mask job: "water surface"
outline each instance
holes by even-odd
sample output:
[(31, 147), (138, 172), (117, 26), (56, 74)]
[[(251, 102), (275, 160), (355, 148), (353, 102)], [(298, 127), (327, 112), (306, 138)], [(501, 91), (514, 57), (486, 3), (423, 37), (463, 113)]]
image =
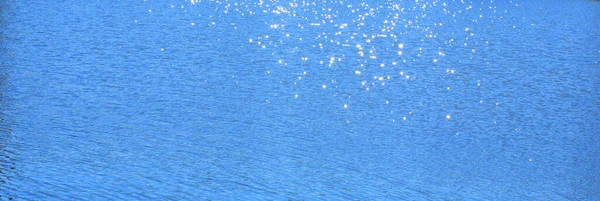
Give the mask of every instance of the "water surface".
[(40, 1), (1, 1), (0, 86), (0, 199), (33, 200), (197, 200), (596, 200), (600, 199), (600, 161), (599, 112), (600, 70), (600, 3), (582, 0), (572, 1), (356, 1), (154, 1), (132, 0), (114, 2)]

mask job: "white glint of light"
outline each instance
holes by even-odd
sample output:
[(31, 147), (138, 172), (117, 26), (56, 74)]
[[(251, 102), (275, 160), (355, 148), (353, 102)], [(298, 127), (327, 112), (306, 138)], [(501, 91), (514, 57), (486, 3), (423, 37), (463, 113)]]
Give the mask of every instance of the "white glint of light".
[[(480, 47), (480, 41), (474, 40), (477, 26), (465, 24), (461, 26), (451, 20), (447, 22), (431, 21), (431, 11), (436, 12), (434, 7), (438, 7), (440, 12), (456, 18), (468, 18), (463, 14), (468, 12), (472, 22), (483, 22), (482, 10), (489, 7), (483, 1), (481, 6), (471, 5), (472, 1), (458, 0), (464, 5), (456, 11), (447, 3), (438, 1), (410, 0), (416, 4), (407, 8), (401, 3), (386, 5), (392, 12), (388, 14), (385, 6), (373, 6), (363, 2), (353, 5), (334, 0), (349, 10), (342, 10), (327, 6), (320, 6), (315, 2), (293, 1), (286, 3), (260, 0), (255, 3), (236, 3), (229, 0), (220, 1), (184, 0), (197, 5), (206, 2), (217, 2), (226, 6), (217, 8), (221, 12), (230, 14), (236, 12), (242, 15), (255, 15), (262, 12), (266, 15), (286, 15), (286, 17), (297, 17), (299, 21), (286, 19), (262, 24), (269, 35), (256, 35), (245, 37), (247, 43), (259, 50), (273, 50), (271, 61), (278, 67), (288, 66), (292, 68), (310, 65), (321, 67), (330, 67), (326, 70), (339, 71), (352, 78), (351, 72), (355, 74), (353, 84), (368, 93), (384, 88), (394, 87), (394, 81), (400, 80), (407, 83), (421, 81), (411, 69), (414, 65), (438, 65), (445, 62), (445, 52), (455, 47), (465, 46), (465, 52), (473, 52), (469, 55), (472, 60), (479, 56), (476, 52), (485, 52), (487, 47)], [(272, 75), (264, 68), (265, 76), (279, 75), (283, 72), (297, 71), (291, 77), (292, 83), (299, 87), (306, 82), (312, 82), (312, 77), (300, 69), (278, 70)], [(324, 93), (344, 94), (347, 89), (325, 80), (321, 84), (315, 83), (309, 87), (316, 89), (322, 88)], [(438, 35), (436, 27), (457, 27), (463, 40), (451, 38), (454, 34), (449, 35), (445, 34)], [(445, 87), (421, 86), (426, 90), (441, 90), (442, 92), (455, 93), (449, 90), (455, 80), (449, 79)], [(447, 46), (435, 46), (419, 47), (428, 44), (425, 40), (437, 37)], [(310, 60), (304, 49), (297, 47), (310, 46), (319, 51)], [(444, 78), (458, 78), (453, 67), (448, 66)], [(297, 55), (288, 54), (280, 48), (287, 43), (296, 47), (292, 52)], [(301, 36), (294, 34), (307, 29), (316, 30), (316, 35)], [(348, 22), (337, 21), (339, 14), (347, 14), (355, 17)], [(402, 114), (389, 119), (397, 122), (405, 119), (410, 115)], [(348, 48), (348, 56), (339, 51), (340, 46)], [(346, 100), (338, 105), (347, 108), (350, 100)], [(478, 79), (476, 83), (475, 89), (482, 90), (481, 83)], [(300, 98), (297, 90), (287, 95)], [(418, 32), (417, 38), (408, 38), (404, 37)], [(210, 20), (208, 27), (216, 26), (216, 22)], [(387, 104), (392, 105), (384, 98), (378, 102)], [(502, 16), (490, 16), (490, 19), (502, 19)], [(484, 106), (481, 98), (471, 103), (479, 103)], [(153, 14), (149, 7), (141, 10)], [(346, 61), (352, 61), (350, 65), (342, 62), (342, 58)], [(497, 107), (494, 101), (490, 100), (490, 105)], [(490, 6), (494, 13), (498, 7)], [(180, 5), (166, 4), (174, 8)], [(171, 49), (158, 47), (157, 50)], [(511, 1), (512, 6), (521, 6), (516, 4)], [(382, 24), (372, 22), (382, 20)], [(403, 72), (406, 68), (411, 74)], [(187, 22), (200, 25), (203, 23)], [(511, 25), (506, 28), (517, 28)], [(434, 29), (427, 24), (433, 24)], [(421, 43), (415, 43), (419, 38)], [(442, 112), (441, 117), (447, 117)], [(212, 20), (216, 16), (209, 16)], [(205, 16), (199, 13), (200, 18)], [(385, 18), (374, 17), (378, 15)], [(251, 9), (252, 5), (257, 10)], [(485, 45), (489, 42), (484, 40)]]
[(444, 117), (447, 119), (451, 119), (451, 116), (452, 115), (448, 114)]

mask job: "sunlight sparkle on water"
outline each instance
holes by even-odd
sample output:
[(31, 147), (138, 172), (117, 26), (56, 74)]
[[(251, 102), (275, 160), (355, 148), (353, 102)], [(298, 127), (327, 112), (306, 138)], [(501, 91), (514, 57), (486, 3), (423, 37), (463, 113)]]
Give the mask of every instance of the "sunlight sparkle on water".
[[(264, 49), (272, 50), (273, 59), (263, 63), (267, 76), (276, 77), (268, 69), (275, 70), (279, 68), (276, 72), (302, 72), (302, 76), (294, 75), (291, 82), (279, 81), (283, 85), (293, 85), (294, 91), (301, 92), (304, 82), (317, 81), (309, 86), (322, 87), (324, 93), (331, 93), (335, 96), (342, 94), (349, 94), (352, 87), (369, 92), (383, 92), (385, 104), (394, 107), (411, 101), (387, 101), (398, 91), (412, 91), (418, 87), (427, 90), (441, 89), (425, 82), (437, 82), (435, 73), (437, 65), (464, 65), (458, 59), (456, 51), (461, 46), (470, 46), (466, 50), (473, 61), (477, 53), (484, 51), (486, 46), (481, 46), (480, 41), (489, 42), (478, 37), (476, 24), (461, 24), (453, 23), (462, 18), (468, 18), (464, 20), (472, 23), (483, 22), (486, 18), (476, 9), (482, 10), (474, 2), (460, 1), (463, 6), (458, 10), (453, 10), (447, 2), (418, 0), (402, 3), (375, 3), (375, 5), (334, 0), (330, 2), (345, 5), (340, 7), (319, 4), (315, 2), (296, 2), (284, 3), (276, 1), (262, 1), (251, 3), (228, 3), (228, 1), (214, 1), (220, 5), (216, 10), (229, 15), (260, 14), (268, 20), (270, 16), (273, 21), (265, 21), (255, 34), (241, 39), (241, 43), (252, 44), (257, 50)], [(449, 83), (440, 84), (445, 92), (460, 86), (460, 90), (453, 89), (452, 93), (459, 93), (462, 89), (462, 85), (456, 85), (456, 78), (462, 78), (454, 68), (467, 69), (462, 66), (446, 67), (446, 72), (442, 77), (448, 78)], [(326, 72), (341, 79), (355, 79), (349, 84), (357, 87), (326, 83), (328, 78), (321, 77)], [(209, 21), (209, 27), (217, 27), (221, 24), (232, 25), (231, 30), (235, 30), (235, 24), (241, 24), (230, 21)], [(439, 12), (453, 19), (449, 21), (430, 17), (436, 15), (430, 12)], [(450, 34), (439, 32), (442, 28), (455, 27), (456, 32)], [(189, 0), (193, 4), (211, 4), (213, 1)], [(479, 79), (476, 85), (468, 85), (474, 88), (481, 88)], [(449, 105), (454, 104), (451, 100), (439, 103)], [(319, 69), (309, 75), (305, 70)], [(346, 20), (339, 20), (342, 15), (350, 18)], [(294, 92), (294, 98), (299, 98), (299, 93)], [(303, 98), (314, 94), (303, 93)], [(473, 14), (474, 19), (469, 18), (466, 14)], [(398, 84), (399, 80), (408, 81), (403, 84)], [(389, 119), (408, 118), (400, 116)], [(450, 114), (446, 114), (446, 119), (451, 119)], [(348, 102), (342, 105), (348, 109)], [(361, 103), (353, 107), (362, 107)], [(464, 36), (460, 39), (459, 32)], [(428, 72), (421, 71), (430, 68)], [(426, 40), (439, 42), (431, 43)]]

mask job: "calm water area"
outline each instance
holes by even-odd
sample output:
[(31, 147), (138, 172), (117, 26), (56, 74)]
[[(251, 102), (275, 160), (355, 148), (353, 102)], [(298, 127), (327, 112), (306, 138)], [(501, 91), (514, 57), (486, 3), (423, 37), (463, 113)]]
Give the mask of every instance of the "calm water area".
[(198, 0), (33, 1), (0, 0), (0, 200), (600, 200), (600, 2), (584, 0), (537, 0), (411, 0), (355, 1), (333, 0), (308, 1), (292, 0), (251, 1), (235, 0)]

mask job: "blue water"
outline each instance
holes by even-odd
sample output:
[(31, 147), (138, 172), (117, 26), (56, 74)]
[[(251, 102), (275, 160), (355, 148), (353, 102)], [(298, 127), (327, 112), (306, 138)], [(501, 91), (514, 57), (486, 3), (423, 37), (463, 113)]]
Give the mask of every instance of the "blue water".
[(0, 200), (405, 200), (600, 200), (600, 2), (581, 0), (500, 1), (456, 0), (376, 1), (194, 1), (173, 0), (73, 1), (1, 1), (0, 13)]

